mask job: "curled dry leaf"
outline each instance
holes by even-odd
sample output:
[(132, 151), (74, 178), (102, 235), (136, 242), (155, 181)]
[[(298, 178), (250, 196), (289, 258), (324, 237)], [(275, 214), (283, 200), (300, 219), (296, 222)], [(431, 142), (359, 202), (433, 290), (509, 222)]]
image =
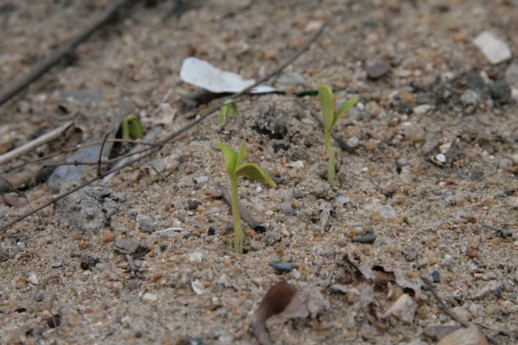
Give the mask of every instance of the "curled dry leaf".
[(324, 201), (323, 200), (320, 204), (319, 208), (320, 214), (320, 227), (321, 233), (324, 233), (326, 229), (329, 218), (333, 209), (330, 203), (328, 203)]
[(294, 286), (284, 281), (281, 281), (270, 288), (262, 300), (258, 309), (254, 314), (252, 323), (253, 329), (253, 333), (262, 345), (271, 345), (270, 338), (265, 323), (268, 318), (274, 315), (278, 314), (286, 309), (296, 294), (298, 289)]
[(307, 299), (306, 306), (308, 311), (312, 319), (316, 318), (319, 315), (330, 308), (329, 302), (322, 294), (319, 288), (315, 287), (312, 287), (309, 292), (308, 301)]
[(413, 291), (416, 300), (422, 300), (422, 295), (421, 288), (423, 284), (421, 280), (411, 280), (402, 269), (395, 269), (386, 265), (382, 266), (376, 265), (371, 266), (370, 264), (360, 262), (360, 261), (353, 252), (349, 251), (345, 257), (348, 263), (355, 267), (362, 277), (377, 284), (387, 284), (390, 282), (394, 282), (403, 289), (409, 289)]

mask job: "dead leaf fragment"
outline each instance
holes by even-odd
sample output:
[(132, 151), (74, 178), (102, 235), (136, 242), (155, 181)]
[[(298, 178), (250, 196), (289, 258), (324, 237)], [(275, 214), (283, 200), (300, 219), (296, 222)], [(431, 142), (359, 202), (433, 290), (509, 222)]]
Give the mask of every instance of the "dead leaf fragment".
[(329, 302), (322, 294), (320, 290), (316, 287), (312, 287), (309, 292), (308, 299), (306, 305), (309, 312), (311, 318), (313, 319), (324, 312), (330, 308)]
[(269, 288), (258, 309), (254, 314), (252, 324), (254, 337), (255, 336), (262, 345), (272, 345), (265, 323), (268, 318), (281, 312), (286, 309), (296, 294), (298, 288), (284, 281), (282, 281)]
[(333, 210), (331, 204), (324, 201), (323, 200), (320, 204), (319, 208), (320, 214), (320, 227), (321, 233), (324, 233), (326, 229), (331, 213)]

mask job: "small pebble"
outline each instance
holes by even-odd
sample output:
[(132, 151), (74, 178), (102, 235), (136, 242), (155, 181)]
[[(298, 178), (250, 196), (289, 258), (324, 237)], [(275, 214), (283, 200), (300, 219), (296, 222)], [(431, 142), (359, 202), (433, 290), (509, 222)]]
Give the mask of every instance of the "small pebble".
[(366, 71), (367, 73), (368, 78), (372, 80), (377, 80), (381, 78), (386, 74), (387, 74), (391, 67), (389, 62), (385, 60), (381, 60), (383, 61), (372, 61), (367, 63)]
[(158, 296), (154, 294), (147, 292), (142, 296), (142, 301), (146, 303), (152, 303), (157, 301), (158, 300)]
[(138, 226), (140, 230), (146, 233), (152, 233), (155, 227), (155, 224), (151, 217), (145, 214), (138, 214), (136, 218)]
[(272, 268), (278, 273), (285, 273), (290, 272), (293, 270), (293, 266), (291, 263), (283, 262), (276, 262), (271, 264)]
[(209, 227), (208, 232), (207, 230), (207, 235), (210, 236), (212, 236), (216, 234), (216, 229), (213, 227)]
[(196, 184), (200, 185), (203, 184), (208, 181), (209, 177), (207, 176), (199, 176), (195, 178), (195, 180)]
[(431, 278), (433, 283), (439, 283), (441, 280), (440, 276), (440, 272), (436, 270), (434, 270), (431, 274)]
[(447, 160), (445, 155), (441, 153), (442, 154), (437, 154), (435, 158), (436, 158), (437, 162), (442, 163), (440, 164), (444, 164), (446, 161)]
[(89, 256), (81, 258), (80, 267), (84, 270), (88, 270), (95, 266), (98, 262), (99, 264), (99, 259), (98, 259), (94, 257)]
[(342, 205), (346, 204), (350, 202), (350, 198), (343, 196), (339, 196), (335, 198), (335, 202)]
[(473, 42), (481, 51), (487, 59), (491, 64), (495, 65), (510, 59), (513, 56), (509, 47), (505, 42), (500, 39), (493, 33), (489, 31), (484, 31), (475, 38)]
[(351, 240), (352, 242), (356, 242), (361, 243), (370, 244), (374, 243), (376, 239), (376, 235), (371, 233), (367, 234), (358, 236), (354, 236)]

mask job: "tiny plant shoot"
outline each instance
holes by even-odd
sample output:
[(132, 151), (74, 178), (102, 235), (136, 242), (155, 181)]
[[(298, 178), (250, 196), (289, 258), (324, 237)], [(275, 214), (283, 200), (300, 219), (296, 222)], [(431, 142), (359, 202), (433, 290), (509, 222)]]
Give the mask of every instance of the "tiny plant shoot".
[(345, 102), (335, 112), (335, 105), (334, 96), (331, 88), (327, 84), (322, 84), (319, 89), (319, 95), (320, 103), (323, 115), (324, 129), (324, 141), (327, 152), (328, 150), (329, 158), (327, 172), (327, 176), (329, 184), (333, 184), (336, 176), (336, 169), (335, 160), (336, 154), (335, 150), (331, 145), (331, 133), (332, 129), (338, 120), (346, 114), (360, 99), (356, 96), (352, 97)]
[(234, 229), (234, 240), (233, 249), (235, 253), (242, 254), (244, 241), (243, 232), (240, 219), (238, 188), (238, 177), (245, 176), (250, 179), (262, 182), (272, 187), (276, 187), (276, 185), (272, 178), (261, 168), (256, 163), (244, 163), (247, 147), (243, 143), (240, 147), (239, 152), (234, 151), (231, 147), (222, 143), (218, 143), (217, 146), (223, 153), (227, 162), (226, 169), (230, 178), (231, 186), (232, 210)]
[(228, 100), (226, 101), (225, 101), (220, 110), (220, 115), (219, 113), (218, 121), (222, 124), (224, 124), (234, 116), (238, 116), (239, 112), (237, 104), (234, 100)]
[(144, 135), (141, 124), (139, 119), (136, 115), (130, 114), (123, 118), (121, 126), (122, 128), (122, 138), (124, 141), (124, 145), (126, 144), (130, 137), (134, 139), (142, 139)]

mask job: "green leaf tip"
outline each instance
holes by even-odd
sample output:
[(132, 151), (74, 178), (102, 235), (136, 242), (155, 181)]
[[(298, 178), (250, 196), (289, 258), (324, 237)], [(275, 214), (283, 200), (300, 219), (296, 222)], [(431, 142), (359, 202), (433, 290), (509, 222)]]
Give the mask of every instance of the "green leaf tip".
[(357, 96), (353, 96), (341, 105), (335, 115), (333, 125), (342, 117), (354, 106), (359, 102), (359, 97)]
[(323, 115), (324, 126), (326, 130), (331, 130), (334, 120), (334, 109), (335, 111), (334, 96), (332, 90), (328, 85), (322, 84), (319, 89), (319, 98)]
[(236, 167), (236, 163), (238, 158), (238, 154), (229, 146), (225, 144), (221, 143), (216, 143), (217, 146), (223, 153), (227, 162), (227, 166), (226, 167), (228, 174), (232, 176), (234, 173)]
[(239, 110), (237, 104), (234, 100), (226, 100), (220, 109), (220, 113), (218, 119), (219, 123), (224, 124), (233, 117), (239, 115)]
[(236, 176), (245, 176), (250, 179), (258, 181), (266, 184), (274, 188), (277, 186), (271, 177), (258, 165), (254, 163), (245, 163), (238, 167), (235, 172)]
[(131, 138), (136, 139), (143, 139), (144, 135), (141, 123), (139, 117), (133, 114), (129, 114), (122, 119), (121, 127), (122, 129), (122, 139), (126, 141)]

